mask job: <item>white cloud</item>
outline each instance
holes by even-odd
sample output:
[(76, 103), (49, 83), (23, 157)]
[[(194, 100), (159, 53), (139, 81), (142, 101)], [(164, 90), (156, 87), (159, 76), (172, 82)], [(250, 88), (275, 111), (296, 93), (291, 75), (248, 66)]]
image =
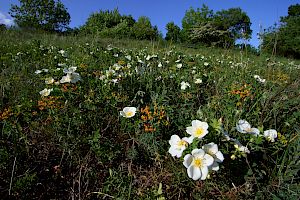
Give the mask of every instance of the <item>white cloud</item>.
[(12, 20), (8, 15), (6, 15), (0, 11), (0, 24), (5, 24), (6, 26), (10, 26), (14, 24), (13, 18)]

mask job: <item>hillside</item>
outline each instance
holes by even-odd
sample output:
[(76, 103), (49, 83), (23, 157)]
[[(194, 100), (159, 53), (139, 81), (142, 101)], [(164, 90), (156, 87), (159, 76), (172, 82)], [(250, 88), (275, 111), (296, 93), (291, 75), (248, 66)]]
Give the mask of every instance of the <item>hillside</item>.
[(300, 195), (299, 187), (300, 117), (300, 60), (292, 60), (264, 55), (257, 56), (245, 51), (205, 48), (194, 49), (163, 42), (105, 39), (90, 36), (78, 37), (5, 31), (0, 33), (0, 178), (0, 193), (3, 199), (187, 199), (295, 199)]

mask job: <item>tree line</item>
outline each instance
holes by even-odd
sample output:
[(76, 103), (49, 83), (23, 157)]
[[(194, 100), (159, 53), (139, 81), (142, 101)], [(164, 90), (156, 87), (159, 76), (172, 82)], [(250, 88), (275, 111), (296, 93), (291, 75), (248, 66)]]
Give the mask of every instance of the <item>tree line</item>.
[[(183, 43), (196, 45), (215, 46), (226, 48), (234, 47), (238, 40), (242, 40), (246, 41), (250, 39), (252, 34), (250, 17), (240, 8), (232, 8), (215, 12), (207, 7), (204, 3), (201, 8), (191, 8), (186, 11), (182, 21), (182, 29), (172, 21), (166, 24), (167, 33), (164, 39), (157, 26), (153, 26), (149, 18), (145, 16), (141, 16), (136, 20), (130, 15), (121, 15), (117, 8), (111, 11), (107, 10), (101, 10), (90, 15), (84, 25), (72, 29), (68, 27), (71, 19), (70, 15), (65, 7), (60, 0), (19, 0), (20, 5), (11, 5), (10, 14), (14, 19), (16, 24), (20, 29), (35, 30), (40, 30), (48, 32), (55, 32), (67, 34), (84, 35), (91, 34), (103, 37), (128, 38), (142, 40), (162, 40), (171, 41), (175, 43)], [(292, 5), (288, 8), (288, 16), (281, 17), (280, 24), (263, 31), (259, 35), (262, 42), (260, 48), (263, 51), (284, 56), (300, 57), (300, 4)], [(0, 30), (4, 30), (6, 26), (0, 25)]]

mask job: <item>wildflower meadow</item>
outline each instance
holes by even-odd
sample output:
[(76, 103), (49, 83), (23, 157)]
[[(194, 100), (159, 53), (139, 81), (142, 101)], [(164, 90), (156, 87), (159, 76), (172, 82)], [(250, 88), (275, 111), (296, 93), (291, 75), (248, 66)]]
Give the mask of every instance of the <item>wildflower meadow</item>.
[(0, 68), (0, 195), (5, 199), (191, 199), (298, 199), (300, 194), (299, 176), (300, 164), (299, 158), (300, 146), (300, 60), (277, 58), (270, 55), (253, 55), (245, 50), (232, 50), (209, 48), (193, 49), (168, 43), (157, 42), (95, 38), (12, 32), (7, 32), (1, 35), (0, 46)]

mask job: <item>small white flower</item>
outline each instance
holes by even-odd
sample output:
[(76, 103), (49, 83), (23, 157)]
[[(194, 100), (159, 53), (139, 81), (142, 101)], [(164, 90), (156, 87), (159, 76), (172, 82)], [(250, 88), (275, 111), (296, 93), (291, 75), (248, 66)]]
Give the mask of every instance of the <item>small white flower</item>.
[(134, 116), (136, 112), (137, 109), (134, 107), (125, 107), (121, 112), (120, 110), (120, 115), (126, 118), (130, 118)]
[(64, 76), (62, 78), (60, 81), (60, 83), (68, 83), (72, 82), (70, 83), (75, 83), (79, 81), (80, 79), (81, 81), (81, 76), (77, 73), (73, 72), (75, 73), (68, 73)]
[(181, 84), (181, 90), (184, 90), (188, 87), (190, 87), (190, 84), (187, 82), (182, 81)]
[(147, 62), (148, 61), (152, 58), (149, 54), (147, 57), (146, 57)]
[(211, 167), (212, 170), (217, 171), (219, 170), (219, 164), (217, 163), (223, 162), (224, 158), (224, 157), (221, 151), (218, 150), (218, 148), (217, 144), (213, 143), (207, 143), (209, 144), (205, 144), (202, 148), (206, 153), (210, 155), (214, 158), (214, 162)]
[(204, 66), (209, 66), (209, 63), (208, 62), (204, 62)]
[(106, 71), (106, 76), (108, 77), (113, 75), (117, 72), (115, 70), (111, 69), (107, 70)]
[(63, 54), (66, 52), (63, 50), (59, 50), (58, 53)]
[(69, 73), (74, 73), (76, 71), (77, 67), (73, 66), (69, 68), (65, 68), (64, 67), (63, 72), (68, 74)]
[(192, 141), (189, 138), (185, 137), (181, 139), (178, 135), (172, 135), (170, 141), (169, 139), (169, 143), (171, 146), (168, 151), (174, 158), (175, 156), (179, 158), (181, 157), (183, 152)]
[(45, 79), (45, 83), (47, 84), (51, 84), (54, 83), (54, 79), (51, 77), (49, 77)]
[(273, 129), (268, 130), (264, 131), (264, 136), (268, 141), (275, 142), (275, 138), (277, 138), (277, 131)]
[(204, 137), (208, 132), (208, 124), (205, 122), (204, 122), (197, 120), (193, 120), (192, 122), (192, 126), (186, 128), (186, 132), (191, 135), (191, 137), (195, 138), (199, 138), (200, 139)]
[(159, 68), (162, 67), (162, 63), (160, 61), (158, 65)]
[(49, 96), (52, 91), (53, 91), (53, 89), (49, 89), (45, 88), (45, 89), (39, 92), (39, 94), (43, 97)]
[(179, 69), (182, 68), (183, 64), (182, 63), (178, 63), (177, 65), (176, 63), (176, 67)]
[(258, 136), (260, 132), (257, 128), (251, 128), (251, 125), (245, 120), (239, 120), (237, 124), (236, 125), (237, 132), (238, 130), (241, 133), (247, 133), (252, 134), (256, 136)]
[(265, 83), (266, 79), (259, 79), (259, 82), (264, 83)]
[(106, 76), (104, 75), (102, 75), (98, 78), (101, 80), (105, 80), (106, 78)]
[(194, 180), (200, 180), (198, 179), (204, 180), (207, 178), (209, 169), (208, 167), (209, 167), (213, 164), (214, 160), (213, 157), (208, 154), (206, 154), (204, 150), (200, 149), (195, 149), (190, 153), (192, 154), (188, 154), (184, 157), (184, 161), (183, 164), (187, 169), (188, 176)]
[(66, 74), (68, 75), (63, 76), (60, 81), (60, 83), (70, 83), (71, 79), (71, 78), (70, 74)]
[(72, 73), (70, 74), (71, 78), (70, 76), (71, 82), (71, 83), (75, 83), (81, 80), (81, 75), (80, 77), (79, 73)]
[(202, 79), (198, 78), (197, 78), (194, 83), (197, 84), (201, 84), (202, 83)]
[(158, 81), (162, 79), (162, 78), (163, 77), (159, 76), (154, 80)]
[(109, 51), (113, 49), (110, 44), (109, 46), (108, 44), (107, 49)]
[(65, 67), (67, 65), (64, 63), (58, 63), (58, 67)]
[(59, 53), (64, 57), (68, 56), (67, 55), (65, 51), (64, 50), (61, 50), (57, 52)]
[(115, 84), (118, 83), (118, 79), (112, 79), (111, 82)]
[(138, 59), (137, 63), (138, 62), (142, 64), (144, 64), (144, 61), (143, 61), (139, 59)]
[(259, 75), (254, 75), (254, 77), (258, 82), (265, 83), (266, 79), (262, 79)]
[(50, 70), (44, 68), (44, 69), (41, 70), (46, 73)]
[(131, 60), (131, 55), (126, 55), (125, 58), (129, 60), (130, 62)]
[(43, 72), (41, 70), (37, 70), (36, 69), (35, 74), (39, 74)]

